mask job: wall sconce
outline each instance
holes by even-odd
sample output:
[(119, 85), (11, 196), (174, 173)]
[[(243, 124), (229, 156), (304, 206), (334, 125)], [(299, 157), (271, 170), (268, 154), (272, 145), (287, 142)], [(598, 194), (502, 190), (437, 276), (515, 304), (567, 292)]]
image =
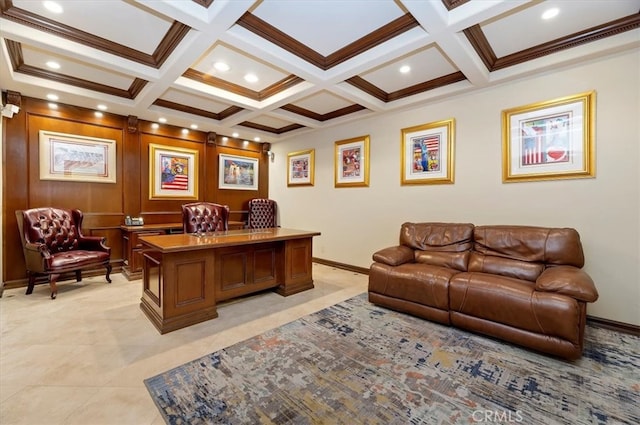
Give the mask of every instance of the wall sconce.
[(1, 116), (5, 117), (12, 118), (14, 114), (18, 113), (20, 109), (17, 105), (11, 104), (7, 104), (2, 107), (1, 112)]
[(274, 162), (275, 154), (273, 151), (269, 150), (268, 152), (267, 150), (267, 154), (271, 162)]

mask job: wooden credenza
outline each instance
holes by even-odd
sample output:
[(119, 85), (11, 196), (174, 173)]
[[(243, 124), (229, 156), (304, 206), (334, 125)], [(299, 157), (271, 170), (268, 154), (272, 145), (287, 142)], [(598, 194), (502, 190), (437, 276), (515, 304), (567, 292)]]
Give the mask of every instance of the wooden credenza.
[(174, 234), (139, 237), (143, 247), (144, 268), (143, 277), (143, 288), (140, 307), (161, 334), (217, 317), (216, 303), (225, 300), (272, 288), (280, 295), (287, 296), (313, 288), (312, 267), (312, 238), (321, 234), (316, 232), (279, 228), (248, 230), (233, 230), (200, 237), (189, 234)]
[(143, 247), (139, 239), (142, 236), (150, 236), (181, 233), (183, 232), (183, 223), (167, 223), (163, 224), (152, 224), (137, 226), (128, 226), (124, 225), (120, 226), (123, 241), (124, 263), (122, 269), (122, 274), (129, 280), (141, 279), (142, 275), (143, 263), (142, 251)]

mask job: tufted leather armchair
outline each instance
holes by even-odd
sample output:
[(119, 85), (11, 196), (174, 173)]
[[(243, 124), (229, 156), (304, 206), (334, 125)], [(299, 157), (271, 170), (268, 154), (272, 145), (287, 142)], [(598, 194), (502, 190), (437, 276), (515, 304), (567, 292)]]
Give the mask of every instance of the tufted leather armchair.
[(218, 231), (224, 231), (228, 230), (229, 206), (208, 202), (195, 202), (195, 203), (182, 204), (183, 228), (184, 233), (206, 233)]
[(254, 198), (249, 201), (248, 208), (248, 228), (253, 229), (277, 227), (277, 205), (274, 200), (261, 198)]
[(82, 280), (81, 270), (95, 268), (99, 266), (106, 267), (106, 281), (111, 283), (110, 274), (112, 267), (110, 263), (111, 248), (105, 245), (105, 238), (93, 236), (83, 236), (81, 229), (83, 214), (79, 209), (37, 208), (36, 209), (20, 210), (15, 212), (21, 238), (28, 276), (27, 296), (33, 292), (36, 276), (40, 274), (47, 275), (51, 291), (51, 298), (55, 299), (57, 295), (57, 281), (62, 273), (75, 272), (77, 282)]

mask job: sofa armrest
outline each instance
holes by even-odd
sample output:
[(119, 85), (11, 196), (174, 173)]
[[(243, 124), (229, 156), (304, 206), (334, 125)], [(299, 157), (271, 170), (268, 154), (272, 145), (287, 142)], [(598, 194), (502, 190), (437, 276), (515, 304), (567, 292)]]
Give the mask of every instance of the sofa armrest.
[(101, 251), (110, 253), (111, 248), (105, 245), (106, 241), (106, 237), (96, 236), (81, 236), (78, 240), (78, 245), (79, 249), (93, 251)]
[(581, 269), (571, 266), (555, 266), (545, 270), (540, 275), (536, 281), (535, 289), (538, 291), (550, 292), (554, 292), (570, 296), (576, 299), (586, 302), (593, 302), (597, 300), (599, 295), (593, 281), (589, 275)]
[(404, 245), (389, 247), (378, 251), (373, 254), (373, 260), (377, 262), (386, 264), (392, 266), (397, 266), (405, 263), (414, 262), (415, 257), (414, 250)]

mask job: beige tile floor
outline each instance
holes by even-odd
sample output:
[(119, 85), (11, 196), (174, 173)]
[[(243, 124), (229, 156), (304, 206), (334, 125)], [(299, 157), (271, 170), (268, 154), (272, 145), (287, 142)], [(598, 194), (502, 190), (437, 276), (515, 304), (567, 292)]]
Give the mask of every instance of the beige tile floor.
[(157, 425), (165, 424), (144, 385), (143, 380), (174, 367), (286, 323), (366, 291), (368, 276), (313, 263), (315, 289), (284, 298), (270, 291), (218, 305), (218, 318), (163, 335), (159, 334), (140, 309), (141, 280), (128, 282), (121, 274), (113, 274), (113, 283), (106, 284), (103, 277), (86, 278), (81, 282), (60, 282), (57, 300), (51, 300), (48, 285), (38, 285), (31, 296), (26, 296), (23, 288), (5, 290), (0, 302), (0, 424), (56, 425), (145, 424)]

